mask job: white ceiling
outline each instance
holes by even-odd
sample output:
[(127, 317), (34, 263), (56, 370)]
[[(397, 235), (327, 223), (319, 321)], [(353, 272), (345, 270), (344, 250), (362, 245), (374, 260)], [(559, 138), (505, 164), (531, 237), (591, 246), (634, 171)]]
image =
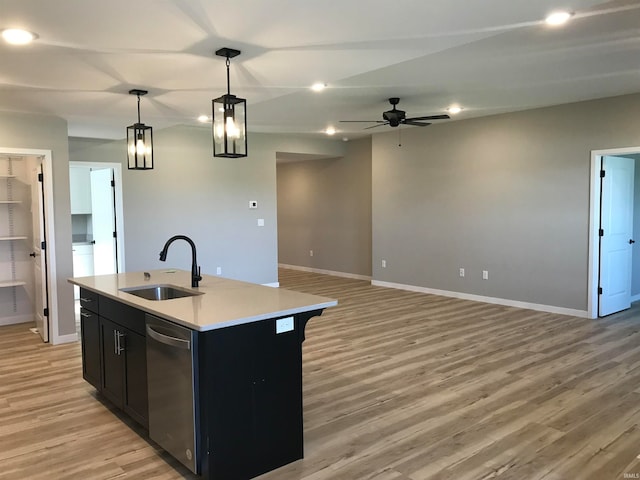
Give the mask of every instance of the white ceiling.
[[(0, 110), (54, 114), (68, 120), (70, 135), (103, 138), (124, 138), (126, 126), (136, 121), (136, 98), (127, 94), (132, 87), (150, 90), (141, 102), (142, 120), (156, 129), (177, 124), (199, 125), (197, 115), (210, 113), (212, 99), (226, 92), (225, 59), (212, 54), (221, 47), (241, 49), (243, 53), (231, 61), (231, 92), (247, 99), (248, 129), (255, 132), (281, 132), (319, 135), (329, 124), (338, 128), (338, 136), (351, 138), (391, 128), (387, 126), (362, 131), (367, 124), (339, 123), (339, 120), (378, 120), (388, 107), (387, 97), (400, 96), (400, 107), (410, 116), (437, 115), (454, 102), (466, 108), (455, 120), (479, 116), (630, 93), (640, 92), (640, 0), (382, 0), (329, 0), (322, 2), (287, 0), (0, 0), (0, 29), (19, 26), (37, 33), (40, 39), (28, 46), (18, 47), (0, 43)], [(563, 27), (550, 28), (542, 21), (549, 12), (561, 8), (576, 12), (572, 20)], [(319, 94), (309, 90), (311, 83), (325, 81), (329, 87)]]

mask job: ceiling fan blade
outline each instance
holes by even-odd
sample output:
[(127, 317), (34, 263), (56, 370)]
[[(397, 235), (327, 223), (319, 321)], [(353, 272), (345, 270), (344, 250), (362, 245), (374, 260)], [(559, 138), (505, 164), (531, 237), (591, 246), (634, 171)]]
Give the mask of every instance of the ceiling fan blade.
[(383, 122), (376, 125), (375, 125), (363, 128), (366, 130), (367, 129), (375, 128), (381, 126), (387, 125), (390, 123), (388, 122)]
[(371, 121), (359, 121), (345, 120), (341, 120), (340, 123), (384, 123), (384, 121), (377, 120)]
[(406, 119), (408, 120), (419, 120), (417, 121), (424, 120), (435, 120), (446, 119), (450, 119), (450, 116), (446, 114), (441, 114), (443, 115), (434, 115), (430, 116), (414, 117)]
[(402, 122), (402, 123), (407, 125), (418, 126), (422, 126), (420, 127), (431, 125), (431, 123), (422, 122), (418, 122), (411, 119), (408, 119)]

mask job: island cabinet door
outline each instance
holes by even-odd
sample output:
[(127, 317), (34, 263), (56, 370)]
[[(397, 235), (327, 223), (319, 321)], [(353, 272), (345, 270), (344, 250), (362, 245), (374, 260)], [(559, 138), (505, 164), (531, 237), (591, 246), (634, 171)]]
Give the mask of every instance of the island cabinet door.
[(274, 319), (207, 332), (200, 335), (200, 405), (204, 451), (202, 466), (204, 478), (215, 479), (222, 478), (230, 480), (251, 478), (301, 458), (303, 454), (301, 352), (301, 341), (297, 331), (277, 333)]
[(146, 341), (145, 337), (116, 323), (101, 317), (100, 322), (100, 333), (102, 341), (102, 393), (112, 402), (144, 427), (148, 429), (148, 404), (147, 381), (146, 348)]
[(101, 389), (101, 360), (100, 337), (100, 324), (98, 315), (82, 307), (80, 312), (81, 334), (82, 359), (83, 371), (83, 378), (99, 390)]
[(139, 334), (129, 330), (125, 330), (126, 337), (124, 339), (125, 354), (124, 358), (125, 366), (125, 383), (123, 403), (124, 403), (124, 411), (146, 428), (148, 428), (148, 402), (147, 379), (146, 342), (146, 338)]
[(121, 409), (123, 408), (124, 386), (124, 365), (123, 361), (124, 343), (124, 333), (122, 327), (106, 319), (100, 318), (100, 334), (102, 342), (102, 362), (103, 366), (102, 375), (102, 393), (112, 402)]

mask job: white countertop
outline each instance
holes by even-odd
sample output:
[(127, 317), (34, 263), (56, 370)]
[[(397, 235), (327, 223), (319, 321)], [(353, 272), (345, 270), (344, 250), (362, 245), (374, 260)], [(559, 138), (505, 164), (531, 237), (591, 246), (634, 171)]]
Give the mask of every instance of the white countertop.
[[(337, 300), (324, 297), (213, 276), (203, 275), (198, 287), (192, 289), (190, 272), (170, 269), (150, 270), (150, 279), (145, 281), (143, 272), (135, 272), (95, 276), (70, 278), (69, 282), (144, 311), (175, 322), (197, 331), (205, 331), (325, 308), (337, 305)], [(174, 285), (181, 288), (201, 292), (202, 295), (157, 301), (145, 299), (120, 290), (124, 288), (156, 285)]]

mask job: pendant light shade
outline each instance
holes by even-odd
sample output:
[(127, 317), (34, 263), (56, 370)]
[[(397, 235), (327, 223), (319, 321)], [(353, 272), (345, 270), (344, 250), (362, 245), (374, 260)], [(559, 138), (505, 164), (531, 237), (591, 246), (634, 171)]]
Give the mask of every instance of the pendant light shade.
[(138, 119), (137, 123), (127, 127), (127, 147), (128, 169), (133, 170), (148, 170), (153, 169), (153, 138), (152, 127), (141, 123), (140, 116), (140, 96), (146, 95), (149, 91), (136, 89), (131, 89), (128, 94), (137, 95), (137, 107)]
[(246, 113), (246, 100), (231, 94), (229, 76), (230, 59), (242, 53), (238, 50), (225, 47), (216, 51), (216, 55), (226, 57), (227, 79), (227, 93), (212, 101), (212, 125), (214, 157), (238, 158), (247, 156)]

